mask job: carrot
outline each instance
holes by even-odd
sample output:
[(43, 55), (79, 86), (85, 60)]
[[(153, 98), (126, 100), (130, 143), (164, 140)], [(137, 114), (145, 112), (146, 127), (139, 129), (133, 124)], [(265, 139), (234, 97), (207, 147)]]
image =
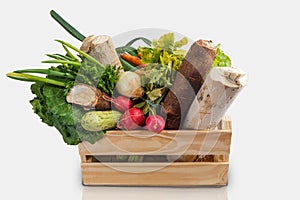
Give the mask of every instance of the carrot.
[(122, 58), (130, 63), (131, 63), (137, 66), (144, 64), (142, 63), (140, 58), (136, 57), (126, 53), (122, 53), (121, 56)]

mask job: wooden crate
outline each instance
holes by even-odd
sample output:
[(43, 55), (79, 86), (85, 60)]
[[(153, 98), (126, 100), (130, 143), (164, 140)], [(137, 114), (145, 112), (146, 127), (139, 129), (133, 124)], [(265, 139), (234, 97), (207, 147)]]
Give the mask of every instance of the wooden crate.
[[(79, 151), (81, 158), (82, 179), (84, 185), (117, 185), (140, 186), (190, 186), (213, 185), (226, 185), (228, 180), (227, 175), (228, 175), (230, 147), (232, 131), (230, 119), (227, 117), (222, 120), (217, 129), (208, 131), (180, 130), (181, 131), (171, 130), (166, 130), (159, 134), (154, 134), (147, 131), (108, 131), (104, 137), (93, 145), (85, 141), (79, 145)], [(158, 157), (164, 155), (197, 155), (199, 162), (118, 162), (110, 161), (96, 158), (106, 158), (113, 155), (149, 155)]]

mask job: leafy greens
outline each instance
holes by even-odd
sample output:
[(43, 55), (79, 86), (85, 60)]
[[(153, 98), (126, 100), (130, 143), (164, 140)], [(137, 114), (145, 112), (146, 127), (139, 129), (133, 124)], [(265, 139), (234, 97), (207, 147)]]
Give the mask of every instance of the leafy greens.
[(179, 70), (179, 68), (186, 54), (186, 51), (182, 49), (178, 49), (180, 48), (188, 43), (188, 39), (185, 37), (180, 40), (175, 42), (175, 40), (174, 33), (167, 33), (159, 38), (158, 40), (153, 40), (151, 44), (151, 47), (139, 47), (137, 52), (141, 55), (141, 59), (143, 63), (158, 63), (163, 65), (167, 65), (176, 70)]
[[(84, 130), (81, 126), (80, 122), (81, 118), (86, 111), (81, 108), (67, 103), (65, 98), (66, 96), (66, 88), (59, 87), (51, 85), (44, 83), (34, 83), (31, 87), (31, 92), (37, 96), (34, 99), (30, 101), (31, 104), (35, 113), (38, 114), (42, 121), (50, 126), (54, 126), (61, 134), (65, 142), (70, 145), (76, 145), (85, 140), (93, 143), (99, 139), (103, 136), (104, 132), (91, 132)], [(53, 80), (57, 78), (52, 77)]]
[(94, 132), (84, 130), (81, 125), (81, 118), (87, 111), (78, 106), (67, 104), (66, 97), (70, 88), (77, 83), (82, 83), (97, 87), (111, 95), (117, 81), (118, 74), (121, 67), (109, 66), (104, 67), (98, 63), (87, 59), (89, 55), (85, 55), (74, 47), (71, 47), (80, 53), (77, 59), (68, 49), (70, 45), (64, 42), (63, 41), (63, 46), (67, 53), (65, 56), (59, 54), (47, 55), (55, 60), (49, 60), (44, 63), (61, 63), (56, 67), (52, 67), (47, 70), (33, 69), (16, 71), (17, 75), (24, 76), (24, 72), (38, 73), (42, 72), (48, 75), (43, 80), (49, 80), (56, 81), (60, 83), (65, 83), (63, 87), (57, 85), (49, 84), (46, 82), (39, 82), (32, 84), (31, 89), (32, 93), (36, 95), (33, 100), (30, 101), (34, 111), (41, 119), (45, 123), (50, 126), (54, 126), (61, 134), (65, 142), (70, 145), (76, 145), (83, 141), (87, 141), (91, 143), (94, 143), (104, 136), (104, 131)]
[(230, 57), (225, 54), (220, 48), (221, 45), (219, 44), (215, 47), (217, 47), (217, 52), (216, 57), (213, 64), (213, 67), (218, 67), (216, 66), (223, 67), (227, 67), (232, 66), (231, 60)]

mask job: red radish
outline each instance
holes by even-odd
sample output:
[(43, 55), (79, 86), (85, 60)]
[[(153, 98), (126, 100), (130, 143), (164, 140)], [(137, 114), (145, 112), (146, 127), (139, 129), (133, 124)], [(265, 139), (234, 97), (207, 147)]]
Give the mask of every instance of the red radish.
[(130, 108), (123, 114), (121, 119), (118, 123), (118, 128), (129, 130), (133, 130), (138, 128), (142, 126), (143, 126), (144, 122), (145, 122), (145, 118), (144, 114), (142, 110), (138, 108)]
[(149, 116), (148, 116), (146, 120), (146, 128), (150, 131), (157, 133), (159, 133), (164, 129), (165, 125), (165, 120), (159, 115), (154, 114)]
[(105, 95), (104, 99), (113, 103), (116, 109), (121, 112), (124, 112), (133, 106), (133, 102), (128, 98), (123, 96), (118, 96), (118, 97), (114, 99), (110, 97), (106, 96)]

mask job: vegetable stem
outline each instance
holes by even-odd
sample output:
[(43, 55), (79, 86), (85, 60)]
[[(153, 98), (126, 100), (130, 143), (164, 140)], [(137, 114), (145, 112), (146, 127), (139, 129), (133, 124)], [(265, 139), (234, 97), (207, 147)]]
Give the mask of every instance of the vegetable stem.
[(50, 13), (53, 19), (54, 19), (69, 33), (74, 37), (77, 39), (81, 41), (83, 41), (86, 37), (83, 35), (77, 30), (67, 22), (57, 13), (53, 10), (51, 10)]
[(134, 48), (130, 46), (124, 46), (116, 48), (116, 52), (119, 54), (121, 54), (127, 52), (130, 54), (134, 56), (138, 56), (137, 54), (137, 50)]
[(42, 63), (55, 63), (64, 64), (68, 64), (80, 67), (81, 65), (81, 63), (80, 62), (76, 62), (67, 60), (45, 60), (47, 61), (42, 61)]
[(59, 55), (46, 54), (46, 56), (49, 56), (47, 57), (59, 60), (63, 59), (64, 60), (69, 60), (71, 59), (66, 59), (68, 58), (57, 56)]
[(54, 40), (66, 46), (67, 47), (68, 47), (79, 53), (82, 57), (83, 55), (84, 57), (98, 65), (100, 67), (104, 69), (105, 69), (105, 65), (104, 67), (101, 63), (91, 56), (77, 48), (70, 44), (61, 40)]
[(59, 81), (54, 80), (47, 78), (40, 77), (26, 74), (12, 72), (7, 74), (7, 77), (18, 80), (22, 81), (39, 82), (51, 84), (53, 85), (65, 87), (66, 85), (66, 83)]
[(59, 72), (61, 71), (55, 71), (47, 69), (25, 69), (23, 70), (17, 70), (13, 72), (16, 73), (35, 73), (46, 74), (51, 76), (62, 77), (71, 79), (75, 79), (76, 77), (73, 75), (69, 73)]
[(139, 40), (141, 40), (147, 44), (147, 45), (151, 46), (151, 42), (152, 43), (149, 39), (143, 37), (139, 37), (137, 38), (136, 38), (128, 42), (125, 46), (130, 46), (135, 42)]
[(63, 43), (62, 45), (63, 47), (67, 53), (67, 55), (77, 61), (79, 60), (70, 52), (70, 51)]
[(76, 61), (80, 62), (77, 58), (73, 59), (75, 58), (72, 58), (68, 55), (55, 54), (51, 54), (58, 57), (60, 57), (60, 59), (71, 60), (72, 61)]

